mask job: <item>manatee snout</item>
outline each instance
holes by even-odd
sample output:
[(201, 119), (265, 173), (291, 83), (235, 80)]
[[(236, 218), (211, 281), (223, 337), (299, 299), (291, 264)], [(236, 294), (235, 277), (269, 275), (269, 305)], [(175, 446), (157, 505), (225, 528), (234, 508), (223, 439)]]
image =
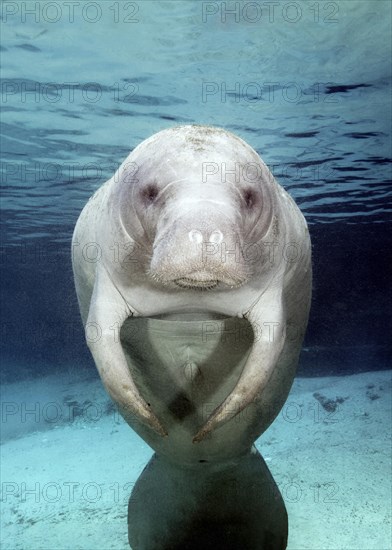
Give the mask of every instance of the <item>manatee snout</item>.
[(149, 272), (153, 279), (167, 285), (182, 288), (207, 290), (215, 288), (220, 284), (226, 287), (239, 287), (248, 279), (247, 267), (242, 254), (243, 246), (242, 238), (237, 222), (212, 210), (194, 212), (177, 219), (158, 234), (154, 242), (151, 262)]

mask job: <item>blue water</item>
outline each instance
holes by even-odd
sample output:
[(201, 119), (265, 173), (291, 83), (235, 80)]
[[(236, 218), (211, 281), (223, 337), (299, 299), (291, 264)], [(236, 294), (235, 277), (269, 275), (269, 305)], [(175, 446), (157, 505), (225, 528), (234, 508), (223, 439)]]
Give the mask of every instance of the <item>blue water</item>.
[(61, 2), (34, 4), (3, 2), (3, 65), (2, 74), (4, 189), (3, 201), (5, 238), (9, 246), (20, 240), (45, 239), (66, 245), (77, 214), (91, 194), (112, 172), (134, 146), (157, 130), (180, 123), (205, 123), (223, 126), (239, 134), (259, 152), (281, 182), (299, 202), (310, 224), (327, 223), (384, 223), (391, 211), (389, 190), (390, 168), (390, 52), (389, 47), (391, 2), (350, 0), (342, 2), (296, 2), (294, 7), (280, 1), (273, 9), (266, 3), (225, 3), (235, 11), (226, 15), (223, 3), (187, 1), (163, 2), (101, 2), (86, 9), (75, 5), (72, 10)]

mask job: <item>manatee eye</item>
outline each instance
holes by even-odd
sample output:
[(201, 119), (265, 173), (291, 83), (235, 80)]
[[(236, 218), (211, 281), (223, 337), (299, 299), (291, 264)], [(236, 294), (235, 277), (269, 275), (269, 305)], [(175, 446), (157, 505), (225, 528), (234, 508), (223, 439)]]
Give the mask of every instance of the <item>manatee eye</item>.
[(151, 183), (146, 186), (142, 191), (142, 197), (146, 202), (150, 203), (154, 201), (157, 196), (159, 192), (158, 188), (155, 183)]
[(245, 203), (247, 208), (252, 208), (257, 202), (257, 196), (255, 192), (251, 189), (249, 188), (244, 191), (243, 196)]

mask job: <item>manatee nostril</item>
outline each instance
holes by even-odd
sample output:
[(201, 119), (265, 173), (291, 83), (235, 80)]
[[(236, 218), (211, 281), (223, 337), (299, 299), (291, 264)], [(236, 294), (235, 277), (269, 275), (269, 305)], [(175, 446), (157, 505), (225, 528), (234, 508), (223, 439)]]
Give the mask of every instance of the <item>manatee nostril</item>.
[[(201, 231), (197, 230), (191, 230), (188, 234), (189, 240), (192, 242), (201, 243), (205, 240)], [(209, 235), (208, 242), (217, 244), (221, 243), (223, 239), (223, 235), (221, 231), (217, 230), (215, 230)]]
[(189, 239), (191, 242), (202, 243), (203, 241), (203, 237), (202, 233), (198, 230), (191, 230), (188, 234)]
[(218, 244), (222, 242), (223, 238), (223, 235), (221, 231), (217, 230), (216, 230), (211, 233), (209, 238), (209, 242), (216, 243)]

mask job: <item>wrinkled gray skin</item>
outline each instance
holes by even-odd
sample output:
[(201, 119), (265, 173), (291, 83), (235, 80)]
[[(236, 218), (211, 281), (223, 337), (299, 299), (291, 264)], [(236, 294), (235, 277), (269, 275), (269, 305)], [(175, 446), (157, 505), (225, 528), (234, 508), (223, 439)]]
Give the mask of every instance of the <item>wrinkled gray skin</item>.
[[(307, 322), (311, 295), (311, 249), (306, 221), (292, 199), (277, 183), (255, 151), (241, 139), (222, 129), (199, 126), (183, 126), (159, 132), (139, 145), (124, 162), (112, 178), (95, 193), (80, 215), (73, 237), (73, 265), (76, 289), (89, 347), (104, 385), (127, 421), (163, 459), (184, 468), (202, 463), (227, 465), (250, 453), (253, 442), (269, 425), (281, 409), (292, 383)], [(147, 365), (140, 360), (145, 350), (144, 334), (148, 337), (148, 324), (142, 322), (142, 317), (178, 321), (224, 322), (224, 318), (238, 318), (238, 322), (250, 323), (255, 338), (243, 348), (242, 358), (225, 370), (226, 362), (210, 361), (207, 365), (201, 345), (200, 360), (184, 366), (187, 376), (181, 378), (177, 364)], [(183, 410), (171, 406), (177, 394), (186, 395), (187, 407)], [(147, 547), (138, 542), (134, 549)]]

